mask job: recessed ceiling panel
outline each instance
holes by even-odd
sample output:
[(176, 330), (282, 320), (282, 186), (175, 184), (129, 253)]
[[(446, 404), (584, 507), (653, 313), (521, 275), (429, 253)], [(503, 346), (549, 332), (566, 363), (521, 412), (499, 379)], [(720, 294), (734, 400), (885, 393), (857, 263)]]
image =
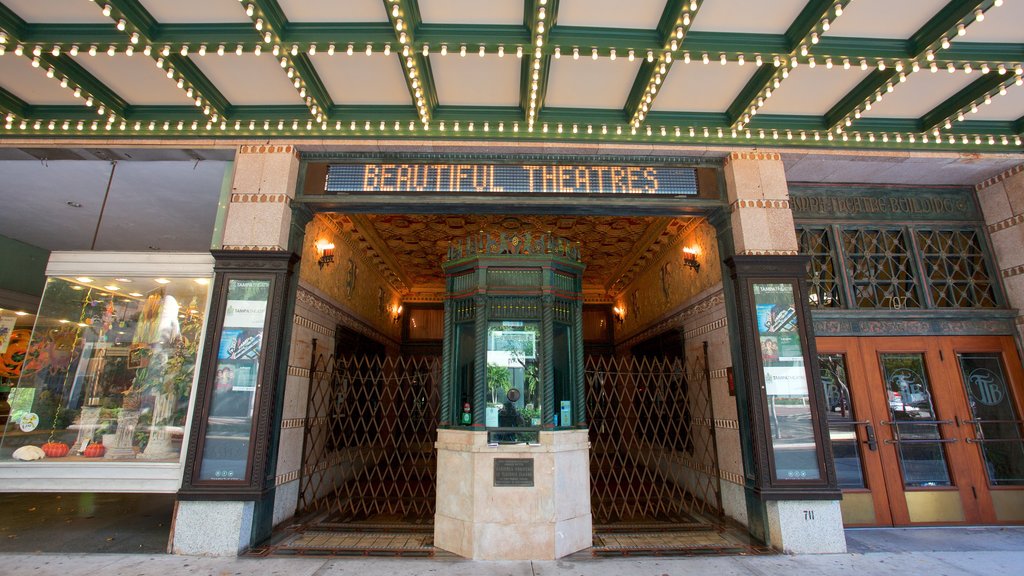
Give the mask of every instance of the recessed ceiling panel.
[(79, 104), (84, 106), (82, 98), (75, 98), (70, 90), (60, 87), (58, 78), (46, 78), (45, 68), (33, 68), (29, 59), (9, 53), (0, 58), (0, 86), (27, 103), (37, 105)]
[(146, 10), (160, 23), (201, 23), (205, 22), (214, 23), (248, 23), (252, 20), (246, 15), (244, 5), (235, 0), (175, 0), (171, 1), (163, 0), (140, 0)]
[(857, 86), (871, 71), (861, 71), (857, 66), (845, 71), (841, 65), (829, 69), (822, 65), (812, 68), (802, 65), (792, 71), (787, 79), (783, 80), (778, 88), (766, 102), (759, 112), (767, 114), (824, 115), (836, 103)]
[(477, 106), (517, 106), (519, 102), (521, 59), (507, 56), (503, 58), (490, 54), (482, 58), (473, 53), (463, 57), (451, 53), (447, 56), (431, 55), (430, 62), (440, 105)]
[(504, 24), (519, 25), (523, 24), (524, 9), (522, 0), (490, 0), (483, 2), (476, 0), (420, 0), (418, 4), (421, 17), (424, 23), (469, 24)]
[(589, 56), (581, 56), (578, 61), (564, 55), (559, 59), (551, 59), (551, 69), (548, 79), (548, 88), (544, 104), (549, 107), (620, 109), (624, 107), (641, 62), (640, 58), (631, 63), (625, 57), (612, 61), (606, 57), (594, 61)]
[(232, 105), (269, 105), (302, 104), (302, 100), (275, 58), (267, 53), (257, 56), (251, 53), (245, 53), (240, 56), (229, 53), (223, 56), (214, 55), (201, 56), (194, 54), (189, 57), (214, 84)]
[(360, 51), (348, 57), (342, 50), (331, 56), (321, 51), (311, 58), (318, 74), (335, 104), (360, 105), (383, 104), (388, 105), (413, 105), (404, 77), (400, 60), (396, 55), (385, 56), (379, 51), (368, 57)]
[(1006, 96), (994, 95), (990, 105), (978, 105), (978, 112), (973, 114), (966, 114), (967, 120), (993, 120), (1016, 121), (1024, 116), (1024, 89), (1010, 85)]
[(981, 73), (969, 74), (958, 72), (950, 74), (945, 71), (934, 73), (923, 70), (921, 72), (910, 74), (904, 83), (894, 83), (894, 90), (890, 93), (883, 93), (883, 101), (874, 102), (871, 110), (864, 113), (865, 116), (875, 118), (919, 118), (968, 85), (979, 77)]
[(79, 64), (130, 104), (137, 105), (188, 105), (193, 103), (181, 89), (177, 88), (174, 80), (167, 78), (165, 71), (156, 67), (152, 59), (141, 55), (132, 57), (120, 53), (112, 57), (105, 54), (90, 56), (82, 51), (75, 59)]
[(984, 20), (980, 22), (974, 22), (967, 29), (967, 33), (961, 40), (968, 42), (1024, 43), (1024, 3), (1018, 2), (1006, 2), (1001, 7), (988, 9)]
[(48, 0), (44, 1), (34, 0), (3, 0), (3, 4), (14, 12), (25, 21), (31, 23), (112, 23), (111, 17), (103, 16), (100, 5), (83, 0)]
[(762, 1), (740, 0), (705, 0), (693, 20), (691, 30), (714, 32), (738, 32), (776, 34), (784, 34), (788, 28), (807, 3), (807, 0), (780, 0)]
[(909, 39), (933, 17), (941, 11), (948, 1), (944, 0), (857, 0), (850, 3), (839, 18), (834, 18), (828, 36), (838, 36), (872, 38)]
[(615, 28), (624, 28), (656, 30), (665, 7), (665, 0), (633, 0), (626, 2), (619, 0), (560, 0), (557, 18), (557, 25)]
[(697, 60), (690, 64), (676, 64), (669, 73), (653, 105), (653, 110), (658, 111), (712, 112), (716, 113), (725, 112), (758, 68), (752, 65), (739, 66), (735, 64), (721, 65), (716, 62), (706, 65)]
[(388, 18), (384, 2), (380, 0), (277, 0), (289, 21), (294, 22), (387, 22)]

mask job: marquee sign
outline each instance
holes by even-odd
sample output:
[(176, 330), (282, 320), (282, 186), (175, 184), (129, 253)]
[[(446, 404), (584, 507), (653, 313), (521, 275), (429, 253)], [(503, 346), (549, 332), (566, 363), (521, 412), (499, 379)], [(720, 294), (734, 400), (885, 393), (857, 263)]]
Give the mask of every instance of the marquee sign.
[(698, 192), (696, 170), (692, 168), (636, 166), (570, 165), (554, 165), (450, 164), (377, 163), (373, 164), (339, 164), (329, 166), (325, 191), (329, 193), (409, 193), (428, 192), (522, 194), (592, 194), (671, 195), (696, 196)]

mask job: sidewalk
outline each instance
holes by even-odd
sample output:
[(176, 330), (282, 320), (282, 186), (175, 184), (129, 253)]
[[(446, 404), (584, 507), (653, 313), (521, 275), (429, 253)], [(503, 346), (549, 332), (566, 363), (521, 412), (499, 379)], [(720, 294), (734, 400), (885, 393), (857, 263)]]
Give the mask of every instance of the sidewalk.
[(941, 528), (933, 529), (849, 530), (846, 534), (851, 553), (838, 555), (798, 556), (775, 555), (757, 556), (593, 559), (544, 562), (481, 562), (443, 559), (338, 558), (208, 558), (162, 555), (92, 554), (0, 554), (0, 573), (39, 576), (150, 576), (226, 576), (256, 574), (271, 576), (416, 576), (423, 575), (466, 576), (621, 576), (656, 576), (688, 574), (722, 576), (815, 575), (902, 576), (923, 575), (932, 576), (1013, 574), (1020, 573), (1024, 562), (1024, 528)]

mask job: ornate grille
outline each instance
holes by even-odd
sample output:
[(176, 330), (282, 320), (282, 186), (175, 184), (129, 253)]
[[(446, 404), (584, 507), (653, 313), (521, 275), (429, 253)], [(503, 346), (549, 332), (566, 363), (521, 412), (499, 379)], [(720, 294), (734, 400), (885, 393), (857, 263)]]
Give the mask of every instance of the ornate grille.
[(939, 307), (996, 307), (997, 303), (992, 279), (989, 273), (980, 239), (976, 230), (916, 230), (916, 237), (923, 264), (923, 271), (934, 306)]
[(809, 271), (810, 305), (814, 307), (829, 308), (841, 307), (843, 303), (831, 236), (828, 228), (798, 228), (798, 239), (801, 253), (811, 256)]
[(337, 359), (320, 355), (315, 359), (310, 384), (298, 512), (325, 512), (327, 521), (336, 522), (371, 519), (432, 519), (435, 507), (436, 463), (435, 441), (438, 418), (439, 359), (435, 357), (404, 357), (350, 356)]
[(705, 355), (683, 364), (680, 360), (600, 357), (588, 357), (585, 364), (586, 392), (591, 447), (590, 451), (592, 510), (596, 523), (627, 522), (658, 520), (677, 522), (700, 522), (707, 513), (720, 514), (719, 477)]
[(845, 263), (853, 294), (855, 306), (861, 308), (916, 308), (921, 306), (916, 279), (904, 232), (900, 229), (857, 228), (840, 230), (842, 245), (845, 254)]

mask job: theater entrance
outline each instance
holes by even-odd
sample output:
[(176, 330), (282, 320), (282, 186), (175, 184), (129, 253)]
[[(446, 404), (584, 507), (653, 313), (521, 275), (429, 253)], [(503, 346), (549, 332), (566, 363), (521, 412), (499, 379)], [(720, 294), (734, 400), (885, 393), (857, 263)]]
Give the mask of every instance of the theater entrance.
[(817, 345), (837, 475), (844, 494), (842, 506), (846, 526), (1020, 523), (1024, 518), (1024, 441), (1021, 432), (1021, 388), (1024, 378), (1012, 336), (953, 336), (941, 337), (817, 338)]

